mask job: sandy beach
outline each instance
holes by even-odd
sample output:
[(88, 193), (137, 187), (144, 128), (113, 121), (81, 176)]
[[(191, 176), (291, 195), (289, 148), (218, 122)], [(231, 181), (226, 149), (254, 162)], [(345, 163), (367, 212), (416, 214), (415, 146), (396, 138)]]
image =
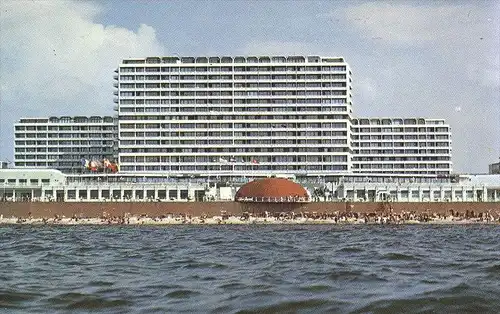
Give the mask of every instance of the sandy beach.
[(500, 216), (488, 214), (472, 215), (458, 214), (445, 216), (437, 214), (419, 214), (408, 212), (410, 213), (390, 214), (383, 215), (371, 214), (359, 215), (355, 213), (345, 213), (309, 216), (302, 214), (288, 213), (274, 216), (267, 214), (256, 216), (249, 215), (237, 216), (226, 215), (207, 217), (193, 217), (185, 215), (172, 215), (156, 217), (129, 215), (109, 217), (104, 216), (98, 217), (72, 217), (56, 216), (49, 218), (17, 217), (4, 217), (0, 215), (0, 225), (115, 225), (181, 225), (185, 224), (198, 225), (218, 225), (225, 224), (236, 225), (287, 224), (291, 225), (298, 224), (480, 224), (500, 224)]

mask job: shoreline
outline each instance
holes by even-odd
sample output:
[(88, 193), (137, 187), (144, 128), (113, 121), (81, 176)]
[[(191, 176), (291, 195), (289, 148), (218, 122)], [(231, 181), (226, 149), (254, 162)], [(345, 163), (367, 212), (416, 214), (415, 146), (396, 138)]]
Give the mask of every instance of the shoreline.
[(500, 218), (487, 217), (475, 218), (453, 217), (412, 217), (408, 219), (400, 219), (392, 217), (384, 216), (373, 217), (373, 219), (349, 217), (309, 218), (300, 217), (296, 218), (257, 217), (217, 216), (208, 218), (196, 217), (152, 217), (131, 216), (127, 217), (91, 217), (80, 218), (74, 217), (70, 218), (64, 217), (44, 218), (0, 217), (0, 226), (5, 225), (57, 225), (66, 226), (89, 225), (131, 225), (135, 226), (146, 225), (166, 226), (169, 225), (411, 225), (415, 224), (430, 225), (500, 225)]
[(458, 215), (462, 217), (473, 217), (481, 215), (492, 215), (496, 218), (500, 218), (500, 203), (481, 202), (475, 203), (466, 202), (462, 203), (433, 202), (429, 203), (389, 202), (320, 202), (298, 203), (263, 203), (224, 201), (214, 202), (146, 202), (142, 203), (130, 202), (54, 202), (50, 203), (36, 202), (0, 202), (0, 216), (6, 217), (39, 218), (68, 217), (79, 217), (84, 218), (137, 216), (160, 217), (172, 216), (195, 217), (211, 217), (224, 215), (239, 217), (249, 214), (255, 217), (264, 215), (265, 211), (274, 216), (289, 213), (296, 216), (302, 213), (307, 217), (335, 216), (348, 215), (343, 213), (356, 213), (361, 217), (368, 215), (398, 215), (402, 216), (409, 212), (416, 216), (432, 216), (437, 215), (441, 216)]

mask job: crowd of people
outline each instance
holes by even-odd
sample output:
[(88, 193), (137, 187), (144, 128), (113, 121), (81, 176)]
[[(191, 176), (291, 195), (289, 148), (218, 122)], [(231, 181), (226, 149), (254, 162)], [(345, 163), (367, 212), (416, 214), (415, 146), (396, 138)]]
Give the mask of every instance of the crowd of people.
[(448, 214), (408, 211), (398, 212), (385, 211), (368, 213), (348, 212), (322, 213), (290, 212), (272, 213), (268, 212), (256, 213), (244, 213), (240, 215), (231, 215), (224, 212), (217, 216), (202, 215), (197, 217), (187, 214), (167, 214), (153, 217), (146, 215), (134, 215), (126, 214), (118, 216), (114, 216), (104, 213), (98, 217), (84, 217), (75, 215), (71, 217), (57, 215), (53, 217), (35, 218), (30, 213), (25, 217), (15, 217), (5, 218), (0, 215), (0, 224), (63, 224), (67, 225), (86, 224), (113, 225), (131, 225), (192, 224), (396, 224), (429, 223), (443, 224), (450, 223), (500, 223), (500, 212), (486, 212), (476, 213), (472, 211), (460, 212), (451, 210)]

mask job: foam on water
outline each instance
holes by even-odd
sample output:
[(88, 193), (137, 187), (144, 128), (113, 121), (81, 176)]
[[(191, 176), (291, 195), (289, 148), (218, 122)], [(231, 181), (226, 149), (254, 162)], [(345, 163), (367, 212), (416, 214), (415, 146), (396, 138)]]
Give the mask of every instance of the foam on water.
[(138, 312), (142, 313), (189, 312), (218, 313), (315, 313), (319, 312), (386, 313), (467, 313), (496, 313), (500, 305), (500, 252), (500, 225), (441, 226), (431, 225), (383, 226), (321, 225), (307, 226), (273, 225), (247, 226), (232, 225), (216, 226), (14, 226), (0, 226), (0, 312), (19, 313), (33, 312), (110, 313)]

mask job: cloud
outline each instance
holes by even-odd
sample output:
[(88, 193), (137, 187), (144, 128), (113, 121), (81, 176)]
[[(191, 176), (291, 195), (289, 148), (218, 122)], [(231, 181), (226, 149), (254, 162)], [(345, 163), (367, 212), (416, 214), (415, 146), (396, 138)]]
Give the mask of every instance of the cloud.
[(500, 145), (500, 111), (498, 89), (500, 85), (500, 50), (498, 46), (500, 39), (499, 2), (457, 4), (453, 3), (438, 2), (427, 5), (417, 5), (407, 2), (396, 3), (372, 2), (339, 9), (321, 17), (331, 19), (340, 15), (345, 17), (361, 39), (374, 50), (379, 51), (380, 63), (378, 72), (360, 70), (365, 81), (372, 79), (378, 83), (378, 108), (368, 110), (390, 112), (394, 115), (410, 114), (446, 119), (453, 129), (453, 159), (456, 171), (468, 171), (483, 172), (487, 170), (487, 163), (494, 161), (498, 157)]
[(252, 40), (246, 44), (243, 48), (239, 49), (239, 53), (243, 55), (281, 55), (285, 56), (300, 55), (318, 55), (320, 51), (315, 43), (300, 42), (294, 41), (264, 40), (266, 41)]
[(2, 30), (0, 40), (0, 115), (2, 139), (0, 156), (10, 156), (12, 152), (12, 126), (15, 120), (25, 116), (74, 115), (113, 115), (113, 100), (113, 72), (123, 57), (135, 56), (159, 55), (165, 51), (157, 39), (154, 28), (141, 24), (136, 31), (110, 25), (104, 25), (94, 22), (103, 9), (92, 2), (1, 1), (0, 25)]
[[(500, 145), (500, 111), (498, 90), (500, 78), (499, 23), (500, 1), (417, 3), (413, 2), (372, 2), (318, 3), (306, 1), (301, 7), (285, 2), (277, 2), (268, 7), (244, 3), (235, 12), (233, 7), (207, 9), (203, 5), (194, 11), (209, 17), (200, 22), (193, 13), (193, 3), (162, 3), (149, 7), (130, 5), (127, 9), (114, 7), (109, 15), (124, 14), (128, 23), (137, 18), (168, 34), (169, 47), (186, 55), (199, 54), (288, 55), (303, 54), (345, 56), (353, 71), (354, 114), (360, 116), (421, 116), (447, 119), (453, 128), (454, 162), (458, 170), (485, 171), (487, 162), (497, 161)], [(12, 123), (20, 117), (71, 114), (112, 114), (113, 71), (123, 57), (166, 54), (151, 26), (139, 24), (125, 28), (97, 22), (104, 13), (103, 8), (91, 2), (8, 1), (2, 0), (0, 7), (0, 157), (12, 155)]]
[(431, 42), (450, 43), (448, 42), (461, 43), (468, 42), (473, 37), (478, 39), (485, 36), (485, 31), (490, 30), (497, 17), (493, 13), (485, 12), (481, 7), (471, 4), (466, 5), (462, 4), (428, 5), (413, 5), (402, 3), (371, 2), (356, 6), (346, 7), (345, 16), (357, 27), (366, 31), (367, 35), (377, 38), (413, 45), (421, 45)]
[(498, 12), (500, 5), (498, 4), (490, 10), (477, 4), (446, 4), (438, 3), (431, 5), (413, 5), (402, 3), (371, 2), (356, 6), (347, 7), (344, 11), (345, 17), (367, 38), (372, 39), (383, 45), (390, 45), (394, 48), (403, 47), (417, 49), (427, 49), (435, 52), (447, 61), (451, 61), (466, 68), (468, 77), (483, 85), (496, 87), (500, 86), (500, 68), (498, 60), (500, 53), (498, 47), (500, 40), (500, 22)]

